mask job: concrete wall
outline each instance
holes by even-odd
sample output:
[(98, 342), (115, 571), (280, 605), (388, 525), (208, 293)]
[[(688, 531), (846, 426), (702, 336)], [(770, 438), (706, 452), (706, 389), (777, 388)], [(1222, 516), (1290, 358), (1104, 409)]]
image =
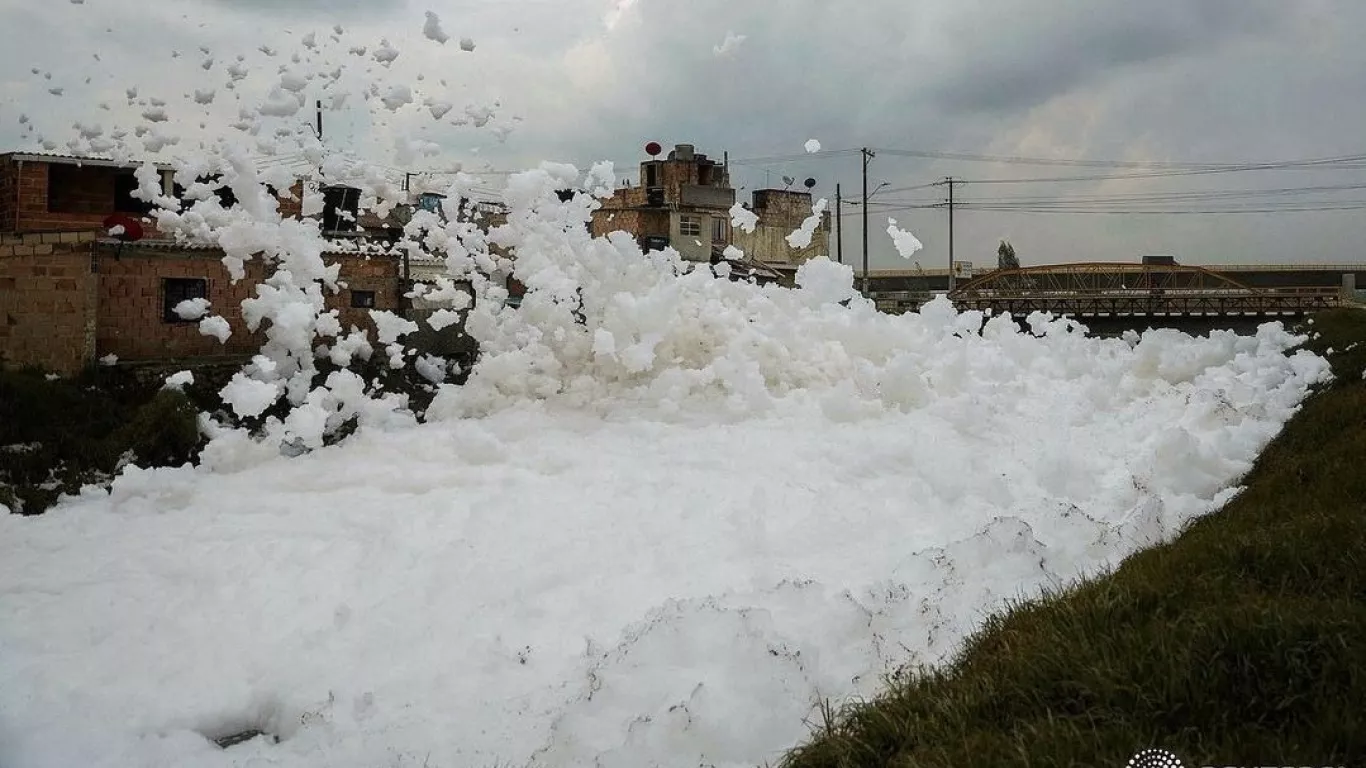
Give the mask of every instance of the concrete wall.
[(680, 188), (680, 207), (684, 209), (692, 207), (699, 207), (729, 209), (735, 203), (735, 191), (729, 187), (722, 187), (685, 185)]
[(0, 358), (6, 366), (36, 365), (55, 372), (75, 374), (95, 359), (95, 277), (91, 269), (93, 233), (63, 234), (0, 235)]
[(811, 245), (802, 249), (791, 249), (785, 238), (798, 227), (765, 223), (761, 220), (752, 233), (748, 233), (738, 228), (734, 230), (733, 243), (749, 257), (766, 263), (781, 264), (799, 264), (817, 255), (828, 255), (828, 233), (817, 232), (813, 236)]
[[(713, 219), (720, 218), (728, 221), (728, 215), (693, 210), (670, 213), (670, 243), (687, 261), (710, 261), (713, 244), (725, 246), (726, 240), (713, 241)], [(697, 220), (700, 226), (700, 234), (682, 234), (681, 226), (684, 215)]]
[(832, 256), (830, 239), (831, 219), (828, 211), (822, 218), (808, 246), (798, 249), (792, 248), (786, 241), (787, 236), (800, 227), (805, 219), (811, 215), (813, 202), (811, 193), (786, 190), (755, 190), (750, 208), (760, 219), (752, 234), (737, 228), (733, 234), (733, 243), (750, 257), (766, 263), (798, 265), (817, 256)]

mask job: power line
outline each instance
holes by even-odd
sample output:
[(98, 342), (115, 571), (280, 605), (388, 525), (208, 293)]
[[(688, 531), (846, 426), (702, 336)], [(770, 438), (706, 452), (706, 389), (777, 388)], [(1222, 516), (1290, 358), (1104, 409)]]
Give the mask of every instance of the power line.
[(1312, 193), (1366, 190), (1366, 184), (1340, 184), (1271, 188), (1137, 192), (1128, 194), (1053, 196), (1015, 196), (972, 198), (971, 203), (1012, 203), (1046, 205), (1082, 203), (1138, 203), (1194, 201), (1212, 201), (1272, 197), (1287, 197)]
[[(898, 205), (870, 210), (870, 213), (882, 214), (918, 210), (925, 210), (942, 209), (947, 205), (943, 202), (912, 205)], [(862, 217), (862, 211), (851, 211), (840, 214), (844, 217)], [(850, 204), (851, 201), (845, 201), (845, 205)], [(870, 208), (877, 204), (870, 203)]]
[(733, 158), (729, 161), (731, 165), (748, 166), (756, 166), (780, 164), (801, 160), (818, 160), (851, 155), (860, 153), (862, 150), (858, 148), (850, 148), (848, 149), (822, 150), (812, 153), (806, 152), (748, 158)]
[(1366, 210), (1366, 201), (1341, 201), (1341, 202), (1255, 207), (1240, 207), (1181, 209), (1116, 208), (1090, 207), (1037, 207), (998, 205), (981, 205), (961, 202), (958, 207), (965, 210), (1003, 213), (1121, 215), (1200, 215), (1245, 214), (1310, 213), (1352, 211)]
[(1012, 184), (1057, 183), (1144, 179), (1196, 176), (1257, 171), (1302, 171), (1306, 170), (1329, 171), (1341, 171), (1366, 170), (1366, 164), (1358, 165), (1341, 164), (1343, 165), (1309, 165), (1247, 166), (1239, 168), (1213, 169), (1169, 170), (1147, 172), (1045, 177), (969, 179), (965, 183), (982, 185), (987, 184)]
[(1131, 161), (1102, 159), (1050, 158), (992, 155), (973, 153), (879, 148), (875, 151), (895, 156), (1001, 164), (1074, 167), (1132, 169), (1136, 170), (1159, 169), (1194, 171), (1226, 171), (1300, 167), (1310, 167), (1352, 164), (1359, 166), (1366, 162), (1366, 154), (1267, 162), (1203, 163), (1160, 161)]

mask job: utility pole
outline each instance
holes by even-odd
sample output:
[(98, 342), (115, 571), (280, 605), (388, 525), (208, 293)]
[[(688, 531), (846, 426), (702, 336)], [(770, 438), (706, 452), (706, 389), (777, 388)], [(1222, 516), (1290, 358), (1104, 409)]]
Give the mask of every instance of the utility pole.
[(947, 207), (948, 211), (948, 289), (951, 293), (955, 286), (954, 263), (954, 194), (955, 180), (951, 176), (944, 179), (948, 189)]
[(843, 264), (842, 251), (842, 201), (840, 185), (837, 182), (836, 189), (835, 224), (836, 230), (836, 247), (837, 263)]
[(865, 147), (861, 149), (862, 159), (862, 291), (862, 295), (866, 298), (869, 293), (869, 252), (868, 209), (868, 166), (871, 159), (876, 154), (871, 150)]

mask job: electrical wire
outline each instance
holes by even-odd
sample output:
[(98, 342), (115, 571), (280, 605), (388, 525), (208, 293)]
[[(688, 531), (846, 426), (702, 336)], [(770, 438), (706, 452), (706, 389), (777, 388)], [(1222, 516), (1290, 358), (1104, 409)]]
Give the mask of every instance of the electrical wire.
[(757, 166), (783, 164), (801, 160), (819, 160), (845, 156), (862, 151), (856, 148), (849, 149), (821, 150), (813, 153), (807, 152), (759, 157), (732, 159), (728, 160), (731, 165), (745, 166)]
[(1178, 209), (1079, 207), (1037, 207), (996, 205), (956, 204), (955, 210), (1006, 213), (1048, 214), (1137, 215), (1199, 215), (1313, 213), (1354, 211), (1366, 210), (1366, 200), (1303, 203), (1296, 205)]
[(1360, 167), (1366, 164), (1366, 154), (1268, 162), (1204, 163), (1161, 161), (1133, 161), (1063, 158), (1049, 158), (989, 155), (973, 153), (878, 148), (874, 153), (917, 158), (1022, 165), (1128, 169), (1139, 170), (1152, 169), (1221, 172), (1299, 167), (1349, 166)]
[(1051, 196), (1015, 196), (976, 198), (963, 198), (963, 203), (986, 204), (1024, 204), (1047, 205), (1142, 203), (1165, 202), (1215, 201), (1273, 197), (1290, 197), (1302, 194), (1366, 190), (1366, 184), (1341, 184), (1257, 189), (1240, 189), (1136, 192), (1128, 194)]

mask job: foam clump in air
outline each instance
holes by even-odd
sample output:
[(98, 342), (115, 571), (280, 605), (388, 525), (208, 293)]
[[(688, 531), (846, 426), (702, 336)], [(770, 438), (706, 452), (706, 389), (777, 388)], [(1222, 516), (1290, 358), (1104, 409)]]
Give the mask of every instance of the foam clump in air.
[(747, 208), (741, 203), (737, 202), (729, 209), (732, 225), (747, 233), (753, 233), (759, 221), (757, 214)]
[(822, 198), (813, 203), (811, 215), (804, 219), (798, 230), (791, 233), (785, 238), (791, 248), (804, 248), (809, 246), (814, 235), (815, 229), (820, 225), (823, 214), (828, 204), (826, 199)]
[(182, 319), (187, 320), (197, 320), (203, 317), (209, 308), (210, 304), (209, 300), (204, 298), (194, 298), (184, 300), (176, 304), (173, 308), (173, 312)]
[(434, 12), (429, 10), (425, 12), (425, 22), (423, 28), (424, 37), (435, 42), (442, 44), (446, 43), (451, 37), (443, 31), (439, 16)]
[(891, 238), (898, 253), (903, 259), (909, 259), (924, 247), (921, 242), (912, 232), (897, 227), (897, 220), (889, 217), (886, 231)]

